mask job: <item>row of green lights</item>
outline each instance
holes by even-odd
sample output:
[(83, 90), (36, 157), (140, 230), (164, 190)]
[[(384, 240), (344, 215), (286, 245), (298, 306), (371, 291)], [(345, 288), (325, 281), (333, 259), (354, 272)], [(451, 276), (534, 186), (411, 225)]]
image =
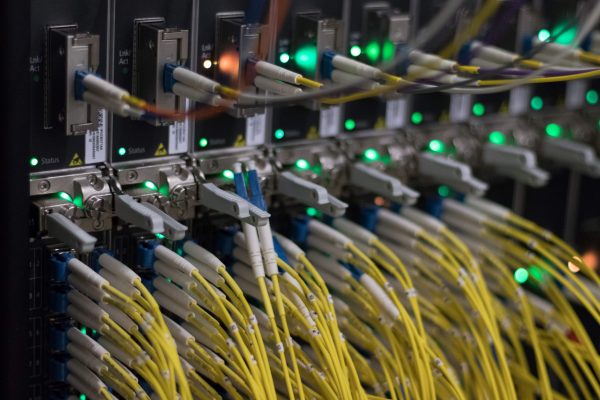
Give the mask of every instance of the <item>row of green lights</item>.
[(497, 145), (504, 145), (506, 142), (506, 138), (504, 133), (499, 131), (494, 131), (489, 134), (488, 138), (489, 142), (490, 142)]
[(548, 123), (550, 124), (546, 125), (545, 130), (546, 134), (551, 137), (558, 138), (562, 136), (562, 127), (559, 125), (555, 123)]

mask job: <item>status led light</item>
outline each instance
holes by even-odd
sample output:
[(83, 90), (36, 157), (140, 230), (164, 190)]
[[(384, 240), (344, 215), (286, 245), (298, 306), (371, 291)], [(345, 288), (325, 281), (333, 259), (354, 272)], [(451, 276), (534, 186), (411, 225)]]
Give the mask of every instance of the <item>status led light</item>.
[(290, 56), (289, 54), (284, 52), (279, 55), (279, 61), (283, 64), (285, 64), (289, 62), (290, 60)]
[(296, 168), (300, 169), (301, 170), (306, 170), (310, 168), (310, 166), (309, 162), (304, 159), (298, 159), (295, 164)]
[(587, 103), (591, 105), (595, 105), (598, 103), (599, 99), (599, 95), (597, 91), (593, 89), (591, 89), (586, 92), (586, 99)]
[(82, 400), (86, 400), (86, 395), (84, 394), (80, 394), (79, 399)]
[(165, 237), (163, 234), (157, 233), (155, 235), (156, 239), (157, 238), (161, 240), (166, 238)]
[(560, 137), (562, 134), (562, 127), (559, 125), (555, 123), (551, 123), (547, 125), (546, 126), (545, 131), (548, 136), (556, 138)]
[(282, 129), (276, 129), (274, 133), (274, 137), (278, 140), (280, 140), (284, 138), (285, 134), (284, 130)]
[(450, 188), (448, 186), (442, 185), (443, 186), (439, 186), (437, 191), (439, 196), (445, 198), (450, 196), (451, 192)]
[(381, 47), (379, 43), (375, 41), (371, 41), (365, 48), (365, 53), (367, 57), (368, 58), (373, 62), (375, 62), (379, 59), (381, 51)]
[(346, 130), (351, 131), (355, 129), (356, 128), (356, 124), (355, 120), (351, 119), (346, 119), (348, 120), (345, 120), (344, 126)]
[(540, 111), (543, 108), (544, 104), (543, 100), (542, 98), (538, 96), (535, 96), (531, 98), (530, 103), (531, 108), (536, 111)]
[(477, 102), (479, 103), (475, 103), (472, 107), (472, 112), (474, 116), (480, 117), (484, 115), (486, 110), (485, 105), (481, 103)]
[(376, 161), (378, 158), (379, 160), (379, 154), (376, 149), (371, 148), (369, 148), (365, 150), (363, 154), (364, 158), (369, 161)]
[(572, 26), (568, 27), (568, 22), (563, 22), (552, 29), (552, 34), (555, 38), (554, 40), (556, 43), (566, 45), (571, 44), (577, 35), (577, 26)]
[(201, 138), (199, 141), (199, 146), (202, 148), (204, 148), (208, 146), (208, 139), (204, 138)]
[(529, 277), (529, 273), (526, 269), (521, 267), (521, 268), (516, 269), (514, 272), (514, 278), (517, 283), (521, 284), (525, 283), (528, 279)]
[(362, 51), (361, 47), (357, 45), (352, 45), (350, 49), (350, 53), (353, 57), (357, 57), (361, 55)]
[(506, 139), (505, 134), (499, 131), (494, 131), (489, 134), (488, 138), (489, 142), (490, 142), (497, 145), (502, 145), (506, 143)]
[(549, 30), (545, 29), (541, 29), (538, 33), (538, 39), (543, 42), (544, 42), (550, 38), (551, 36), (551, 34)]
[(157, 186), (154, 182), (150, 181), (144, 181), (143, 186), (149, 190), (158, 191), (158, 187)]
[(229, 180), (233, 180), (234, 178), (234, 172), (231, 170), (224, 170), (221, 175), (222, 175), (222, 177)]
[(383, 45), (382, 52), (382, 60), (385, 61), (389, 61), (393, 59), (395, 55), (396, 49), (396, 47), (394, 43), (389, 40), (386, 40)]
[(84, 334), (85, 336), (87, 333), (87, 329), (84, 325), (80, 330), (80, 332)]
[(302, 69), (308, 72), (315, 72), (317, 67), (317, 51), (316, 46), (312, 45), (306, 45), (301, 47), (296, 51), (294, 59), (297, 65)]
[(420, 125), (423, 121), (424, 118), (422, 113), (420, 112), (413, 112), (411, 116), (411, 122), (415, 125)]
[(208, 59), (207, 59), (203, 61), (203, 64), (202, 64), (205, 69), (210, 69), (212, 66), (212, 61)]
[(58, 197), (63, 200), (73, 203), (73, 199), (72, 198), (68, 193), (64, 192), (58, 192)]
[(445, 143), (440, 140), (434, 139), (429, 142), (428, 147), (430, 151), (437, 153), (443, 153), (445, 150)]
[(38, 158), (34, 157), (30, 158), (29, 162), (30, 166), (34, 167), (38, 165), (39, 163), (39, 162)]
[(76, 207), (80, 208), (84, 208), (83, 201), (83, 200), (82, 196), (77, 196), (73, 199), (73, 203)]
[(318, 210), (312, 207), (310, 207), (306, 209), (306, 214), (309, 216), (313, 217), (317, 216), (318, 212)]
[(118, 155), (122, 156), (126, 155), (127, 152), (126, 148), (122, 147), (121, 146), (118, 150)]

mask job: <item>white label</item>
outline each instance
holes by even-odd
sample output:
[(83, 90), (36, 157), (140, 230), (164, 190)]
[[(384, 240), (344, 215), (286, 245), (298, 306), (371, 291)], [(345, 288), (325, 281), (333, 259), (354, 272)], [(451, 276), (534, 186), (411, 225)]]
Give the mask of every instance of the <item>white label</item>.
[(100, 163), (106, 161), (106, 148), (107, 144), (106, 141), (106, 109), (99, 109), (97, 116), (97, 129), (92, 131), (88, 130), (85, 135), (85, 164), (89, 164)]
[[(182, 121), (177, 121), (173, 124), (169, 126), (168, 153), (171, 154), (175, 154), (184, 153), (188, 151), (189, 139), (190, 132), (189, 127), (190, 127), (188, 118)], [(190, 106), (190, 102), (187, 99), (184, 106), (184, 110), (188, 110)]]
[(246, 146), (254, 146), (261, 145), (265, 143), (266, 130), (266, 114), (263, 113), (250, 117), (246, 119)]
[(331, 137), (336, 135), (340, 133), (341, 113), (341, 106), (332, 106), (326, 109), (325, 109), (320, 112), (320, 120), (319, 131), (321, 137)]
[(574, 81), (567, 82), (566, 93), (566, 107), (570, 110), (579, 109), (583, 107), (588, 84), (587, 80), (578, 80)]
[(471, 109), (472, 97), (470, 94), (452, 94), (450, 102), (450, 122), (466, 122), (469, 118)]
[(510, 91), (509, 106), (509, 113), (514, 116), (519, 116), (527, 113), (529, 109), (529, 104), (532, 92), (531, 86), (518, 86)]
[(408, 103), (406, 98), (400, 98), (398, 99), (388, 100), (386, 103), (386, 127), (390, 129), (395, 129), (404, 127), (406, 125), (407, 121)]

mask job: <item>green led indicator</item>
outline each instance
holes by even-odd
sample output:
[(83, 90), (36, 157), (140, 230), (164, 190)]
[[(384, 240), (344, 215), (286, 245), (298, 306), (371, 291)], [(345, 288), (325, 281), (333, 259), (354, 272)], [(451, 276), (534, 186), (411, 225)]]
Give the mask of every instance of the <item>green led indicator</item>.
[(551, 123), (546, 126), (545, 131), (548, 136), (556, 138), (560, 137), (562, 134), (562, 127), (559, 125), (555, 123)]
[(298, 159), (295, 164), (296, 168), (300, 169), (301, 170), (306, 170), (310, 168), (310, 164), (304, 159)]
[(538, 111), (542, 110), (543, 106), (544, 106), (544, 102), (542, 98), (538, 96), (534, 96), (530, 101), (530, 105), (533, 110)]
[(118, 155), (122, 156), (126, 155), (127, 152), (126, 148), (122, 147), (121, 146), (118, 150)]
[(154, 182), (150, 181), (145, 181), (143, 184), (144, 187), (151, 190), (156, 191), (158, 191), (158, 187), (157, 186)]
[(156, 233), (155, 236), (157, 238), (161, 240), (165, 239), (165, 236), (164, 235), (160, 233)]
[(473, 104), (472, 108), (472, 112), (474, 116), (480, 117), (484, 115), (486, 111), (485, 105), (481, 103), (477, 102), (478, 103)]
[(445, 143), (440, 140), (434, 139), (429, 142), (428, 147), (430, 151), (437, 153), (443, 153), (445, 150)]
[(86, 400), (86, 395), (84, 394), (80, 394), (79, 399), (82, 400)]
[(285, 53), (281, 53), (279, 57), (279, 61), (283, 64), (285, 64), (289, 62), (290, 60), (290, 56), (289, 54), (284, 52)]
[(503, 145), (506, 143), (506, 139), (505, 134), (499, 131), (494, 131), (489, 134), (488, 138), (489, 142), (490, 142), (497, 145)]
[(585, 96), (587, 103), (591, 105), (595, 105), (598, 103), (599, 99), (599, 95), (597, 91), (593, 89), (591, 89), (586, 92), (586, 96)]
[(551, 34), (549, 30), (545, 29), (541, 29), (538, 33), (538, 39), (543, 42), (544, 42), (550, 38)]
[(375, 62), (379, 59), (381, 51), (380, 44), (375, 41), (371, 41), (365, 48), (365, 53), (367, 57), (370, 61)]
[(278, 140), (280, 140), (284, 138), (285, 134), (284, 130), (282, 129), (276, 129), (274, 133), (274, 137)]
[(382, 60), (385, 61), (389, 61), (393, 59), (395, 55), (396, 47), (394, 43), (389, 40), (386, 40), (383, 45), (382, 54)]
[(352, 45), (349, 52), (353, 57), (357, 57), (361, 55), (362, 51), (361, 47), (357, 45)]
[(517, 283), (521, 284), (525, 283), (528, 279), (529, 277), (529, 273), (526, 269), (521, 267), (521, 268), (516, 269), (514, 272), (514, 278)]
[(422, 113), (420, 112), (413, 112), (411, 116), (411, 122), (415, 125), (420, 125), (423, 121), (424, 118)]
[(376, 149), (371, 148), (369, 148), (365, 150), (363, 154), (364, 158), (368, 161), (375, 161), (379, 159), (379, 154)]
[(208, 139), (206, 138), (201, 138), (198, 143), (201, 148), (204, 148), (208, 146)]
[(450, 188), (448, 186), (442, 185), (444, 186), (439, 186), (437, 191), (439, 196), (445, 198), (450, 196), (451, 192)]
[(30, 166), (34, 167), (38, 165), (39, 164), (39, 160), (35, 157), (33, 157), (29, 159)]
[(317, 51), (316, 46), (312, 45), (305, 45), (297, 50), (295, 54), (295, 61), (298, 66), (302, 69), (308, 72), (315, 72), (317, 65)]
[(552, 34), (555, 38), (555, 42), (559, 44), (566, 45), (571, 44), (577, 35), (577, 26), (571, 26), (567, 28), (568, 22), (563, 22), (552, 29)]
[(59, 198), (66, 201), (73, 203), (73, 199), (68, 193), (64, 192), (59, 192), (58, 195)]
[(234, 178), (234, 172), (231, 170), (224, 170), (221, 175), (222, 175), (222, 177), (229, 180), (233, 180)]
[(77, 206), (79, 208), (84, 208), (83, 204), (83, 200), (82, 196), (76, 196), (73, 200), (73, 204)]
[(355, 129), (356, 128), (356, 124), (355, 120), (351, 119), (347, 119), (344, 123), (344, 126), (347, 131), (351, 131)]
[(87, 335), (87, 329), (84, 325), (80, 330), (82, 334)]
[(318, 210), (316, 208), (310, 207), (306, 209), (306, 214), (309, 216), (314, 217), (318, 215)]

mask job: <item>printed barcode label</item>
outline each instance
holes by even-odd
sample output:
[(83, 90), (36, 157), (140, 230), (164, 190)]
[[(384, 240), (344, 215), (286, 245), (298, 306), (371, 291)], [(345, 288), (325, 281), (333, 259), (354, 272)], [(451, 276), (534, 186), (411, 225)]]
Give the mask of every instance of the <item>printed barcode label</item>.
[(92, 131), (88, 130), (85, 135), (85, 164), (89, 164), (100, 163), (106, 161), (106, 109), (99, 109), (97, 115), (97, 129)]
[(319, 131), (321, 137), (331, 137), (336, 135), (340, 132), (341, 110), (341, 106), (333, 106), (320, 111), (320, 120)]
[(246, 146), (255, 146), (264, 144), (265, 142), (266, 118), (266, 114), (263, 113), (250, 117), (246, 119)]

